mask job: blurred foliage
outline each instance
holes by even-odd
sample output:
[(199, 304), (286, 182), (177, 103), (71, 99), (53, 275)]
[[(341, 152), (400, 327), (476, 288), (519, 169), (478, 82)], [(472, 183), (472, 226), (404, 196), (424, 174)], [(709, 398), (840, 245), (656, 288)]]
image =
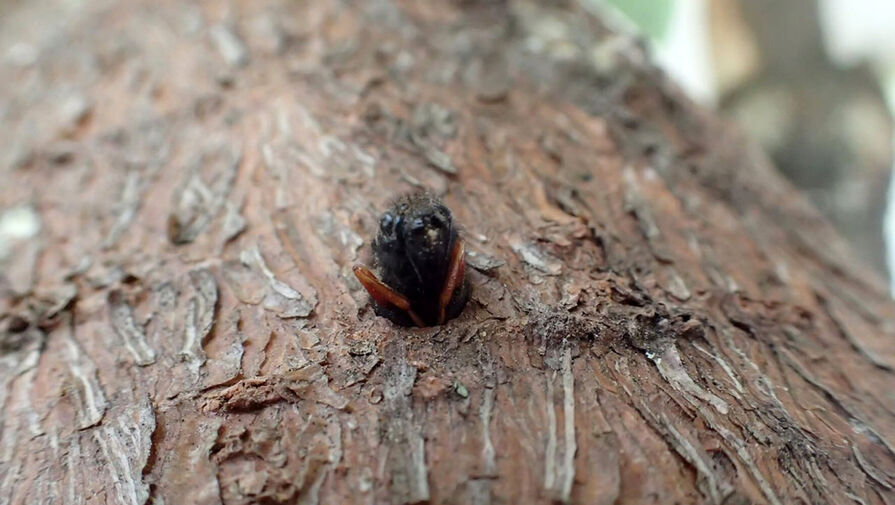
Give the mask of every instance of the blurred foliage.
[(655, 40), (662, 40), (666, 34), (669, 21), (674, 5), (674, 0), (605, 0), (636, 24), (643, 33)]

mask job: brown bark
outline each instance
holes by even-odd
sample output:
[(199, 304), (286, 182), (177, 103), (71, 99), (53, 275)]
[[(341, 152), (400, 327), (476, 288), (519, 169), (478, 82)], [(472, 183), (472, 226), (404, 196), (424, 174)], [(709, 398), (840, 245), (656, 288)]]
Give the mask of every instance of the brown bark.
[[(38, 235), (9, 242), (3, 266), (0, 465), (0, 503), (680, 503), (892, 503), (895, 497), (895, 397), (892, 305), (879, 281), (860, 268), (831, 228), (745, 141), (677, 95), (647, 63), (640, 49), (574, 2), (341, 2), (193, 3), (145, 1), (81, 5), (23, 2), (8, 7), (0, 29), (3, 44), (25, 40), (2, 65), (2, 209), (40, 218)], [(471, 254), (472, 300), (460, 317), (438, 328), (403, 329), (375, 316), (350, 267), (366, 255), (378, 212), (393, 195), (423, 185), (441, 194), (463, 226)]]

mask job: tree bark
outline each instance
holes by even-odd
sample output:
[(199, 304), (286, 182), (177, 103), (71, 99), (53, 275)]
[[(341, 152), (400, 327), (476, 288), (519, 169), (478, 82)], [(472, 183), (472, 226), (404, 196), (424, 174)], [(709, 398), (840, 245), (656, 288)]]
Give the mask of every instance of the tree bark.
[[(737, 133), (681, 97), (650, 64), (638, 44), (607, 29), (596, 14), (577, 2), (280, 1), (227, 3), (143, 2), (22, 2), (4, 7), (0, 39), (7, 54), (1, 85), (3, 228), (0, 472), (0, 504), (41, 503), (727, 503), (893, 503), (895, 481), (895, 310), (880, 280), (861, 267), (824, 219)], [(366, 260), (379, 213), (394, 195), (420, 187), (432, 189), (450, 206), (468, 242), (472, 298), (460, 317), (441, 327), (405, 330), (373, 315), (367, 295), (350, 273), (354, 263)]]

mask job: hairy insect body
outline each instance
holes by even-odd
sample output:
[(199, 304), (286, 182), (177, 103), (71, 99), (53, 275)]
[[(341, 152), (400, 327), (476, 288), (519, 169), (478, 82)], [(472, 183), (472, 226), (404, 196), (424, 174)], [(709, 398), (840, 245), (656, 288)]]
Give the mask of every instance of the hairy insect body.
[(401, 325), (429, 326), (443, 323), (461, 313), (469, 295), (469, 287), (466, 281), (464, 245), (450, 212), (442, 202), (428, 193), (412, 193), (398, 198), (380, 218), (378, 233), (372, 244), (375, 274), (364, 266), (355, 266), (355, 274), (373, 298), (375, 313)]

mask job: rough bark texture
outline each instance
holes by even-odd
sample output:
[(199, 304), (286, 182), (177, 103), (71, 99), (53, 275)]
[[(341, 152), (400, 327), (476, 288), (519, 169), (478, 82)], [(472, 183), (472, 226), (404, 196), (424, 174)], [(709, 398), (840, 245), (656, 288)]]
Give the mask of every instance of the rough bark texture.
[[(594, 15), (575, 2), (270, 1), (223, 4), (146, 0), (124, 3), (23, 2), (4, 7), (0, 40), (10, 57), (3, 64), (0, 151), (4, 156), (0, 202), (9, 223), (40, 219), (40, 233), (8, 242), (3, 265), (0, 466), (0, 503), (582, 503), (895, 503), (895, 365), (893, 307), (879, 281), (860, 268), (830, 226), (737, 135), (684, 100), (649, 66), (636, 43), (607, 31)], [(420, 186), (434, 189), (449, 203), (469, 242), (473, 297), (462, 316), (441, 328), (401, 329), (374, 315), (350, 268), (366, 255), (378, 212), (394, 194)]]

